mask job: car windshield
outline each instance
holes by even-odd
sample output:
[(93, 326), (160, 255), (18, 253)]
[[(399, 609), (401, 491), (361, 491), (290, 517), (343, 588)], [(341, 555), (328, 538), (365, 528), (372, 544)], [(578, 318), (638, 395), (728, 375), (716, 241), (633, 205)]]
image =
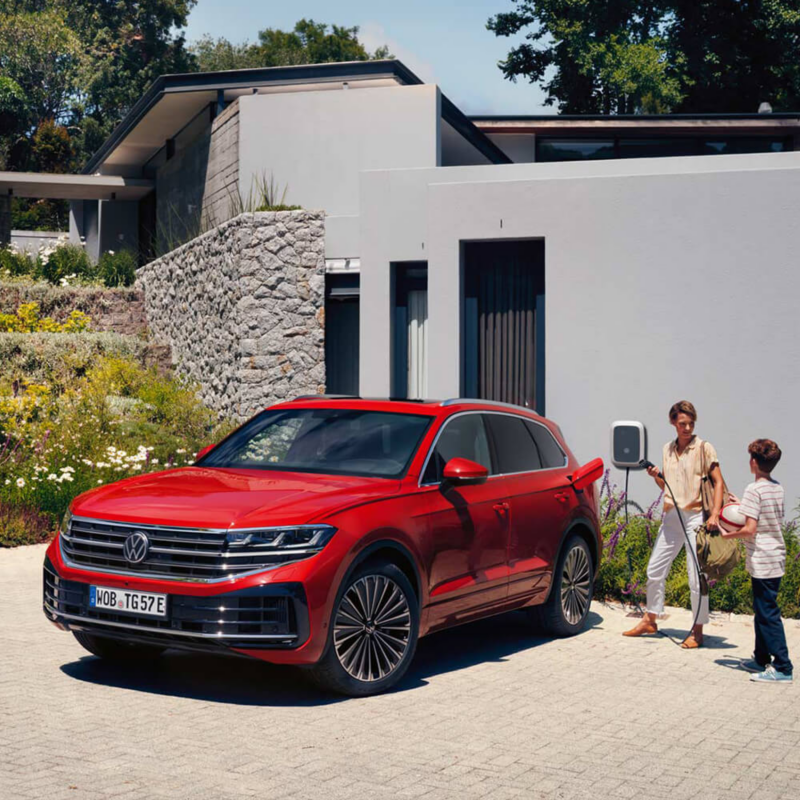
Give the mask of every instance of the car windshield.
[(197, 462), (205, 467), (277, 470), (387, 478), (402, 478), (432, 418), (431, 416), (339, 408), (333, 409), (303, 409), (267, 410), (244, 425)]

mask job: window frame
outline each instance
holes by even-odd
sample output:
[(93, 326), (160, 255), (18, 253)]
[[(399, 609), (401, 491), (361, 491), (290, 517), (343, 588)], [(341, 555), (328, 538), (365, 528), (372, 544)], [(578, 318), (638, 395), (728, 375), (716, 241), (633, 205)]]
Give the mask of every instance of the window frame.
[[(564, 461), (562, 465), (554, 467), (545, 467), (535, 470), (524, 470), (519, 472), (490, 474), (487, 480), (512, 476), (556, 471), (567, 468), (569, 463), (568, 457), (558, 440), (549, 429), (541, 422), (524, 415), (511, 412), (480, 409), (456, 412), (447, 418), (436, 433), (424, 461), (418, 477), (418, 488), (423, 488), (441, 485), (442, 481), (423, 483), (423, 479), (429, 463), (441, 435), (445, 428), (452, 420), (464, 415), (473, 414), (508, 416), (540, 426), (555, 442), (564, 457)], [(486, 432), (488, 437), (493, 466), (496, 459), (499, 462), (496, 447), (496, 442), (490, 425), (484, 422)], [(532, 438), (534, 445), (538, 448), (536, 442)]]

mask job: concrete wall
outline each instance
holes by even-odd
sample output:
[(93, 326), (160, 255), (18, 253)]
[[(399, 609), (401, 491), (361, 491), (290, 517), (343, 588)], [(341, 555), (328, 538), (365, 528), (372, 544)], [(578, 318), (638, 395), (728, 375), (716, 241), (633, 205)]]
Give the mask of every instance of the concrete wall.
[[(786, 485), (788, 498), (800, 496), (800, 428), (794, 408), (800, 392), (800, 351), (796, 304), (800, 283), (797, 265), (800, 242), (800, 153), (578, 164), (541, 164), (374, 173), (362, 176), (361, 393), (385, 395), (390, 388), (390, 261), (425, 257), (429, 264), (429, 394), (435, 398), (460, 394), (460, 241), (509, 238), (545, 239), (546, 311), (546, 413), (561, 424), (578, 458), (608, 457), (609, 424), (616, 419), (640, 419), (649, 427), (651, 459), (659, 460), (662, 443), (674, 434), (666, 419), (668, 407), (679, 398), (692, 399), (699, 411), (698, 433), (716, 445), (732, 489), (740, 492), (748, 479), (746, 445), (762, 435), (777, 440), (786, 453), (777, 474)], [(631, 484), (634, 495), (647, 500), (652, 494), (652, 481), (637, 475)]]
[(40, 248), (50, 245), (55, 245), (61, 237), (65, 235), (65, 232), (55, 231), (41, 231), (11, 230), (10, 243), (16, 246), (19, 250), (34, 254), (38, 253)]
[(138, 201), (99, 201), (100, 222), (99, 229), (99, 255), (108, 251), (130, 250), (137, 254), (138, 250)]
[(229, 417), (244, 420), (268, 404), (297, 395), (323, 392), (325, 383), (324, 344), (324, 213), (294, 211), (242, 214), (143, 267), (138, 271), (137, 288), (143, 289), (150, 334), (156, 343), (170, 345), (177, 370), (200, 385), (199, 396), (208, 406)]
[(194, 138), (176, 149), (175, 155), (157, 168), (156, 177), (157, 207), (157, 237), (159, 250), (163, 250), (190, 237), (224, 222), (239, 210), (239, 106), (236, 100), (215, 120), (197, 128)]
[(7, 245), (10, 241), (11, 231), (11, 208), (10, 197), (6, 196), (0, 196), (0, 247)]
[(271, 175), (281, 191), (287, 187), (286, 203), (325, 210), (328, 216), (326, 226), (331, 232), (326, 257), (343, 258), (358, 256), (359, 172), (363, 170), (436, 166), (439, 162), (439, 92), (435, 86), (390, 87), (243, 96), (239, 99), (240, 117), (240, 188), (245, 198), (253, 191), (253, 178)]

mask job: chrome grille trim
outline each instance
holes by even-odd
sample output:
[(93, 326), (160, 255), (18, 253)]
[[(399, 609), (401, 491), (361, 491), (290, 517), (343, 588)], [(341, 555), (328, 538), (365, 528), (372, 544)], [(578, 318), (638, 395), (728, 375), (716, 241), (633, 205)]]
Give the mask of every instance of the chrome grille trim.
[(294, 641), (298, 636), (291, 634), (265, 634), (257, 635), (227, 634), (220, 633), (216, 634), (208, 634), (193, 632), (178, 631), (171, 629), (158, 628), (132, 624), (128, 624), (92, 619), (58, 611), (44, 602), (45, 609), (52, 614), (59, 618), (64, 618), (87, 624), (108, 626), (162, 634), (218, 640), (232, 639), (237, 640), (245, 639), (251, 640)]
[[(229, 532), (243, 533), (319, 527), (321, 525), (293, 525), (219, 529), (140, 524), (77, 516), (72, 516), (67, 533), (61, 532), (59, 538), (60, 551), (65, 564), (73, 569), (123, 576), (187, 582), (222, 583), (279, 568), (316, 554), (316, 552), (303, 549), (292, 550), (255, 546), (246, 550), (235, 544), (228, 544), (227, 536)], [(136, 529), (146, 533), (151, 543), (147, 556), (141, 564), (134, 567), (121, 555), (124, 540)], [(252, 563), (242, 563), (246, 559)]]

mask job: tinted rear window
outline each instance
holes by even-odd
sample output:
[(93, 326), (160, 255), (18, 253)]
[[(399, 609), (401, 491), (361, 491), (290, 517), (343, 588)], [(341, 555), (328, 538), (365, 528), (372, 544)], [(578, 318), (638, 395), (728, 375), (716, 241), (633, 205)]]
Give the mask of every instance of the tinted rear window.
[(265, 411), (238, 430), (201, 460), (202, 466), (355, 475), (369, 477), (398, 478), (404, 474), (432, 418), (428, 416), (337, 408), (333, 409), (290, 409)]
[(491, 429), (499, 461), (499, 473), (504, 474), (517, 473), (541, 469), (542, 464), (536, 444), (527, 430), (523, 419), (507, 415), (489, 414), (487, 419)]
[(524, 423), (528, 429), (536, 444), (539, 452), (543, 468), (559, 468), (565, 465), (566, 457), (563, 451), (560, 447), (551, 433), (542, 425), (526, 420)]

